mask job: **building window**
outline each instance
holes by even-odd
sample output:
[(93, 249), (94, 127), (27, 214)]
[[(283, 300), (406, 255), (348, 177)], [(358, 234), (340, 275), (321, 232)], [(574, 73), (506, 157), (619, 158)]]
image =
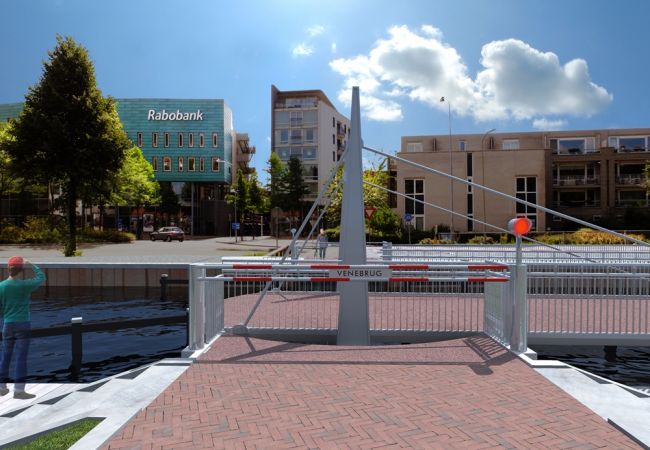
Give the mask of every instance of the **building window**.
[(164, 135), (164, 147), (169, 147), (170, 143), (170, 137), (169, 133), (165, 132)]
[(414, 142), (410, 143), (407, 143), (407, 146), (406, 151), (410, 153), (418, 152), (422, 152), (423, 151), (423, 147), (421, 142)]
[(289, 140), (289, 130), (287, 129), (281, 129), (283, 130), (279, 130), (279, 138), (280, 144), (288, 144)]
[(188, 132), (188, 147), (194, 147), (194, 135), (191, 131), (189, 134)]
[(332, 117), (332, 123), (334, 129), (336, 126), (335, 117)]
[(461, 151), (465, 151), (466, 149), (466, 141), (462, 140), (460, 141), (459, 142), (459, 150)]
[(302, 130), (299, 128), (295, 129), (291, 129), (290, 138), (290, 143), (293, 144), (298, 144), (302, 143)]
[(183, 172), (184, 166), (184, 162), (183, 157), (178, 157), (178, 170), (179, 172)]
[(336, 143), (336, 139), (334, 134), (332, 134), (332, 144), (335, 145)]
[(516, 150), (520, 148), (519, 145), (519, 139), (504, 139), (502, 142), (502, 149), (505, 150)]
[(549, 140), (550, 148), (554, 150), (554, 153), (561, 154), (581, 154), (595, 152), (595, 139), (593, 138), (553, 138)]
[(290, 126), (293, 127), (298, 127), (302, 126), (303, 119), (303, 115), (301, 111), (293, 111), (289, 113), (290, 122)]
[(141, 148), (142, 146), (143, 137), (142, 132), (138, 132), (137, 135), (137, 141), (136, 145)]
[(212, 171), (214, 172), (218, 172), (219, 170), (220, 161), (219, 158), (215, 157), (213, 157), (212, 160)]
[(169, 172), (170, 170), (171, 172), (171, 158), (166, 156), (166, 157), (163, 158), (163, 171)]
[(157, 171), (158, 169), (158, 158), (157, 156), (153, 156), (152, 159), (152, 167), (154, 171)]
[(317, 134), (316, 129), (312, 128), (310, 128), (305, 130), (305, 134), (304, 141), (307, 143), (311, 143), (315, 142)]
[(628, 136), (624, 137), (608, 137), (608, 146), (613, 147), (619, 151), (646, 151), (648, 148), (648, 137), (644, 136)]
[[(405, 200), (405, 213), (411, 214), (412, 218), (411, 225), (414, 225), (417, 230), (425, 230), (424, 213), (424, 204), (420, 202), (425, 201), (424, 194), (424, 180), (420, 179), (405, 179), (405, 190), (404, 192), (407, 198)], [(419, 202), (412, 200), (411, 199), (419, 200)]]
[(205, 166), (204, 161), (204, 157), (200, 157), (199, 164), (199, 170), (200, 172), (204, 172)]
[(216, 148), (217, 146), (218, 148), (218, 133), (213, 133), (212, 136), (212, 147)]
[(158, 133), (152, 133), (152, 147), (158, 147)]
[(199, 147), (203, 148), (204, 146), (205, 148), (205, 138), (204, 133), (199, 133)]
[[(516, 199), (524, 200), (530, 203), (537, 204), (536, 177), (516, 177)], [(532, 221), (533, 225), (532, 230), (536, 230), (537, 215), (535, 207), (527, 205), (517, 202), (516, 207), (516, 217), (526, 217)]]
[(193, 172), (195, 171), (195, 158), (193, 157), (188, 157), (188, 171)]
[(178, 147), (183, 147), (184, 145), (184, 137), (183, 133), (178, 133)]

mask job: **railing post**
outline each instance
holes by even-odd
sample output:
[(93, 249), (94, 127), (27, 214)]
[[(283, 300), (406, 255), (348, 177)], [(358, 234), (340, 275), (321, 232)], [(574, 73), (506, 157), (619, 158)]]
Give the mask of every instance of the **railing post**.
[(511, 322), (512, 326), (510, 334), (510, 349), (518, 353), (525, 353), (527, 349), (528, 315), (527, 292), (527, 266), (524, 264), (518, 264), (510, 266), (511, 280), (511, 315)]
[(76, 378), (79, 374), (82, 366), (83, 346), (82, 329), (83, 317), (73, 317), (71, 320), (71, 344), (72, 358), (70, 368), (71, 373)]
[(167, 274), (161, 274), (160, 281), (161, 292), (160, 299), (162, 301), (166, 301), (167, 299), (167, 293), (168, 279), (169, 275)]
[(189, 298), (190, 302), (189, 307), (189, 344), (187, 350), (183, 352), (183, 355), (190, 354), (203, 348), (205, 344), (205, 282), (198, 279), (205, 277), (206, 272), (205, 268), (196, 264), (191, 264), (189, 271)]
[(391, 261), (392, 259), (392, 242), (388, 242), (384, 241), (382, 243), (382, 260), (385, 261)]

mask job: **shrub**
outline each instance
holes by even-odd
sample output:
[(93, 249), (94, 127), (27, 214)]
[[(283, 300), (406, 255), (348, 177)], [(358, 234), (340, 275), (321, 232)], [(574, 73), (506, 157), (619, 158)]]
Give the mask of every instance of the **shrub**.
[(0, 232), (0, 242), (7, 244), (24, 243), (25, 241), (23, 230), (20, 228), (12, 225), (4, 226)]
[(61, 241), (63, 233), (59, 230), (51, 227), (49, 219), (45, 217), (28, 216), (24, 224), (23, 233), (24, 241), (30, 243), (57, 243)]
[(494, 239), (490, 236), (486, 236), (478, 235), (469, 239), (468, 242), (470, 244), (493, 244), (495, 243)]
[(121, 232), (115, 229), (103, 230), (96, 230), (92, 228), (87, 228), (80, 231), (79, 236), (80, 240), (88, 242), (107, 242), (120, 243), (135, 241), (135, 235), (127, 232)]

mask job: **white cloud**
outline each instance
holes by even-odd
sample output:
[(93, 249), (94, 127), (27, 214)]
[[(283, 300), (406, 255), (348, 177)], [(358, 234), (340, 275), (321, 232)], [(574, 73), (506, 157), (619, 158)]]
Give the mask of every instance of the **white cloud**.
[(555, 120), (551, 120), (544, 118), (540, 118), (533, 120), (532, 124), (534, 128), (544, 131), (557, 130), (563, 129), (567, 125), (567, 121), (561, 119)]
[(445, 111), (448, 105), (438, 102), (441, 96), (447, 97), (455, 113), (472, 117), (478, 121), (501, 119), (529, 119), (542, 115), (590, 116), (605, 108), (612, 100), (612, 95), (591, 81), (586, 61), (577, 58), (562, 65), (554, 52), (543, 53), (518, 40), (511, 39), (491, 42), (483, 46), (481, 62), (483, 67), (474, 80), (468, 73), (467, 67), (460, 54), (444, 41), (440, 30), (430, 25), (423, 25), (419, 33), (404, 26), (396, 26), (389, 29), (387, 38), (378, 40), (368, 53), (349, 58), (341, 58), (330, 61), (330, 68), (344, 77), (343, 87), (337, 96), (348, 105), (351, 97), (350, 90), (352, 86), (359, 86), (362, 100), (366, 100), (362, 108), (364, 115), (375, 120), (401, 120), (401, 105), (394, 100), (398, 97), (408, 96), (411, 100), (421, 102)]
[(295, 46), (292, 50), (292, 55), (294, 58), (301, 57), (306, 57), (310, 56), (313, 52), (313, 48), (305, 43), (304, 42)]
[(310, 37), (314, 37), (319, 35), (323, 33), (325, 29), (322, 25), (312, 25), (307, 29), (307, 33)]

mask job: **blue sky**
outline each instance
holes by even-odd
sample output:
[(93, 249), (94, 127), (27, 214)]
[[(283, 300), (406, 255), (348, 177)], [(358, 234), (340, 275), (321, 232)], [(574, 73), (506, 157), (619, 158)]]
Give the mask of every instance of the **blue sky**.
[(444, 95), (452, 106), (451, 128), (454, 133), (482, 133), (495, 127), (498, 132), (550, 129), (630, 128), (650, 126), (650, 92), (647, 26), (650, 15), (650, 2), (639, 0), (616, 2), (602, 0), (542, 1), (514, 0), (484, 1), (375, 1), (301, 0), (220, 1), (208, 0), (166, 1), (4, 0), (0, 22), (0, 103), (21, 101), (29, 85), (37, 83), (48, 51), (54, 47), (56, 34), (71, 36), (89, 50), (103, 94), (116, 97), (223, 98), (233, 109), (235, 129), (249, 134), (258, 151), (252, 162), (263, 179), (270, 150), (270, 90), (273, 83), (281, 90), (322, 89), (341, 112), (349, 116), (350, 85), (362, 86), (362, 132), (365, 145), (392, 151), (398, 149), (401, 135), (438, 134), (448, 133), (447, 105), (438, 101)]

